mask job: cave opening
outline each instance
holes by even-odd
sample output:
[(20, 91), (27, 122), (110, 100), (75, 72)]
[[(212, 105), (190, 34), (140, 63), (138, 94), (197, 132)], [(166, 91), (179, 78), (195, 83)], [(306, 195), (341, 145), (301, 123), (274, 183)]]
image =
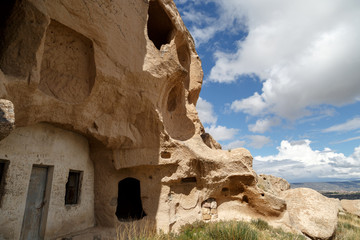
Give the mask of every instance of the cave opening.
[(149, 2), (148, 19), (147, 25), (148, 35), (149, 39), (153, 42), (156, 48), (160, 50), (161, 46), (170, 43), (174, 27), (169, 17), (162, 7), (158, 1), (159, 0), (152, 0)]
[(17, 1), (11, 0), (2, 0), (0, 3), (0, 32), (3, 37), (3, 35), (6, 25), (6, 23), (11, 14), (16, 2)]
[(142, 205), (141, 196), (140, 181), (134, 178), (125, 178), (119, 182), (118, 187), (118, 197), (117, 204), (116, 215), (119, 221), (126, 221), (139, 220), (147, 215), (143, 209)]

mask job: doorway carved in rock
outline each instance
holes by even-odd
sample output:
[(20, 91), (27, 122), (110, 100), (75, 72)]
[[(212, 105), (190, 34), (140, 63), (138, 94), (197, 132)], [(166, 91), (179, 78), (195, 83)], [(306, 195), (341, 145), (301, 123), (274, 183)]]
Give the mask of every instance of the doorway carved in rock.
[(141, 196), (140, 181), (134, 178), (125, 178), (119, 182), (118, 187), (118, 196), (116, 214), (117, 218), (121, 221), (126, 221), (139, 220), (146, 216), (144, 209), (143, 211)]

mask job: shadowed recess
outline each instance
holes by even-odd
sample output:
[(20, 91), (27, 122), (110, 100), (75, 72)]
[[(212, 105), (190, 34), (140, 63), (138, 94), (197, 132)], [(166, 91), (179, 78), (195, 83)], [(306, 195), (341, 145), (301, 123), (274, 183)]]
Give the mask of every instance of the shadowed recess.
[(46, 35), (43, 58), (41, 66), (41, 77), (39, 87), (39, 89), (48, 95), (63, 101), (74, 103), (80, 102), (90, 95), (90, 93), (94, 84), (96, 72), (95, 70), (94, 53), (92, 41), (81, 34), (56, 21), (52, 20), (46, 32)]
[(153, 42), (157, 49), (161, 50), (160, 49), (162, 45), (170, 43), (174, 27), (173, 24), (168, 16), (162, 7), (157, 0), (153, 0), (149, 2), (148, 19), (148, 25), (147, 23), (148, 35), (149, 39)]
[(142, 206), (140, 186), (140, 181), (136, 179), (132, 178), (125, 178), (119, 182), (118, 187), (118, 197), (116, 213), (118, 220), (123, 221), (133, 220), (137, 220), (141, 219), (147, 215), (144, 211)]

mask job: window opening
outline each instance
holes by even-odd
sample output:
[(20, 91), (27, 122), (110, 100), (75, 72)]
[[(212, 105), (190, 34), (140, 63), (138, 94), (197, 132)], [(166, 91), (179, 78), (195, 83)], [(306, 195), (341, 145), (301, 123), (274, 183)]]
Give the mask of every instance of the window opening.
[(182, 178), (181, 181), (183, 183), (196, 183), (197, 182), (196, 177), (189, 177), (187, 178)]
[(140, 182), (139, 180), (132, 178), (125, 178), (119, 182), (118, 187), (118, 199), (116, 213), (118, 220), (123, 221), (128, 221), (137, 220), (141, 219), (147, 215), (144, 211), (142, 205), (141, 197)]
[(82, 172), (78, 171), (70, 171), (69, 173), (68, 180), (66, 184), (65, 204), (65, 205), (69, 205), (78, 204), (79, 202), (80, 190), (80, 186), (81, 182)]

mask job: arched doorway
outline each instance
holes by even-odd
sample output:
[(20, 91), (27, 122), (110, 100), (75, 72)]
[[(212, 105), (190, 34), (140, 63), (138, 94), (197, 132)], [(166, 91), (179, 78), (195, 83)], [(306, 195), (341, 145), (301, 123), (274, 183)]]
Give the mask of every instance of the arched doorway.
[(141, 219), (146, 216), (146, 214), (143, 209), (142, 205), (141, 196), (140, 185), (140, 181), (134, 178), (125, 178), (119, 182), (118, 187), (118, 196), (116, 214), (117, 218), (121, 221), (137, 220)]

